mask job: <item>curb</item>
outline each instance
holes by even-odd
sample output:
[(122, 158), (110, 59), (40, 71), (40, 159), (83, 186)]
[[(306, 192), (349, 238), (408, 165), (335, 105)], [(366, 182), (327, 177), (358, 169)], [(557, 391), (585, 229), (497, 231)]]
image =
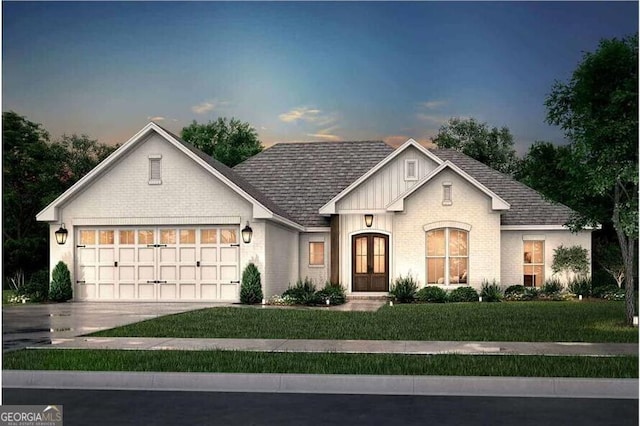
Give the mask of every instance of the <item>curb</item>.
[(339, 375), (275, 374), (212, 373), (108, 372), (45, 371), (31, 370), (7, 370), (2, 373), (2, 388), (39, 388), (105, 390), (199, 391), (218, 392), (314, 393), (323, 394), (372, 394), (395, 395), (450, 396), (533, 397), (627, 399), (638, 399), (638, 379), (549, 378), (513, 377), (437, 376), (385, 376)]

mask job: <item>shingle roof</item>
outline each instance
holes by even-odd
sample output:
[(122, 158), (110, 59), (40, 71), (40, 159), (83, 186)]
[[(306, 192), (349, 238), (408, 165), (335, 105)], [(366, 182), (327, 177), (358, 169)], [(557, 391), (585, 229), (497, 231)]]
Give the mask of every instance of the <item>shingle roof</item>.
[(329, 226), (329, 218), (319, 215), (318, 211), (328, 201), (393, 152), (393, 148), (381, 141), (356, 141), (346, 142), (279, 143), (269, 148), (234, 167), (235, 171), (290, 214), (299, 223), (305, 226)]
[(272, 212), (291, 221), (298, 222), (296, 219), (289, 215), (287, 211), (275, 203), (241, 175), (221, 162), (213, 158), (196, 147), (186, 142), (176, 135), (163, 127), (159, 126), (181, 144), (202, 159), (228, 179), (234, 183), (253, 198)]
[(546, 200), (540, 193), (504, 174), (499, 172), (468, 156), (457, 151), (449, 149), (431, 149), (433, 153), (443, 160), (448, 160), (455, 164), (506, 201), (511, 205), (510, 209), (504, 212), (501, 217), (501, 225), (562, 225), (568, 222), (573, 212), (569, 207)]

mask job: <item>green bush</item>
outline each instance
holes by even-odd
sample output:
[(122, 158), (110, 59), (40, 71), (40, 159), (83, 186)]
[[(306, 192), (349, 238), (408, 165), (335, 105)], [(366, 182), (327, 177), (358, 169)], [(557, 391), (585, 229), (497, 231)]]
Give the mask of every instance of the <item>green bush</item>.
[(41, 270), (32, 274), (28, 281), (24, 285), (21, 289), (18, 294), (26, 297), (33, 302), (42, 302), (47, 300), (49, 296), (49, 270)]
[(327, 281), (323, 289), (319, 290), (316, 294), (317, 299), (319, 299), (319, 302), (325, 304), (328, 298), (331, 305), (340, 305), (346, 303), (346, 295), (345, 290), (342, 285), (338, 283), (334, 284)]
[(283, 293), (283, 297), (287, 296), (292, 298), (296, 304), (310, 305), (314, 305), (319, 303), (320, 301), (316, 293), (316, 289), (315, 285), (312, 280), (307, 277), (306, 276), (304, 280), (298, 279), (296, 283), (292, 288), (291, 286)]
[(479, 295), (475, 289), (469, 286), (465, 286), (463, 287), (459, 287), (451, 291), (448, 296), (448, 300), (451, 302), (478, 302)]
[(625, 289), (623, 288), (618, 288), (616, 285), (616, 288), (606, 292), (602, 295), (602, 299), (617, 301), (621, 301), (625, 300)]
[(447, 300), (447, 292), (440, 287), (436, 286), (428, 286), (419, 290), (416, 295), (417, 300), (421, 302), (436, 303), (445, 303)]
[[(504, 300), (513, 301), (528, 301), (537, 300), (540, 293), (538, 289), (534, 287), (525, 287), (520, 285), (518, 286), (511, 286), (505, 290)], [(507, 292), (508, 291), (511, 287), (511, 291)]]
[(395, 300), (401, 303), (410, 303), (414, 301), (416, 296), (417, 288), (417, 284), (413, 278), (414, 277), (410, 276), (404, 277), (401, 276), (395, 280), (389, 293)]
[(484, 302), (498, 302), (502, 301), (503, 297), (503, 293), (501, 288), (494, 279), (490, 284), (488, 281), (483, 281), (480, 294)]
[(72, 288), (70, 276), (70, 272), (67, 266), (64, 262), (60, 261), (55, 267), (52, 274), (52, 279), (49, 292), (49, 299), (56, 302), (64, 302), (72, 298)]
[(605, 295), (611, 293), (615, 292), (620, 289), (618, 288), (616, 284), (610, 284), (602, 286), (594, 287), (593, 287), (591, 293), (592, 297), (600, 298), (604, 298)]
[(582, 295), (583, 297), (587, 297), (591, 295), (592, 287), (592, 281), (590, 277), (578, 277), (570, 282), (569, 287), (570, 292), (578, 295)]
[(240, 301), (244, 304), (254, 304), (259, 303), (263, 300), (263, 295), (261, 283), (261, 275), (258, 269), (254, 263), (249, 263), (243, 272), (240, 293)]
[(517, 294), (524, 294), (526, 288), (522, 285), (512, 285), (510, 286), (509, 286), (505, 289), (504, 294), (505, 297), (510, 295)]
[(557, 279), (550, 279), (546, 280), (541, 290), (541, 293), (548, 295), (561, 292), (563, 288), (563, 286), (561, 282)]

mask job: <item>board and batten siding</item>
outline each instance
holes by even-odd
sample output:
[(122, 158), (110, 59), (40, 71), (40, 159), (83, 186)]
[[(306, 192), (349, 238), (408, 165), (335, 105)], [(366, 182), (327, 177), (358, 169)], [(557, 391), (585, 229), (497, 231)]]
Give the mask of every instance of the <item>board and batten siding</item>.
[(590, 268), (589, 273), (591, 273), (591, 262), (592, 258), (591, 251), (591, 230), (585, 230), (577, 233), (573, 233), (568, 230), (557, 230), (501, 231), (501, 238), (502, 255), (501, 262), (501, 284), (505, 286), (518, 284), (523, 285), (524, 245), (525, 240), (544, 240), (544, 260), (545, 264), (544, 273), (545, 280), (551, 278), (557, 278), (562, 282), (567, 284), (567, 280), (564, 273), (554, 275), (551, 267), (553, 262), (554, 250), (560, 246), (569, 247), (577, 245), (587, 249), (589, 252), (589, 264)]
[[(75, 270), (74, 258), (75, 236), (74, 225), (90, 226), (105, 225), (157, 225), (234, 224), (240, 229), (242, 224), (250, 221), (254, 234), (251, 244), (240, 243), (240, 266), (242, 271), (251, 258), (263, 272), (265, 263), (264, 223), (252, 221), (252, 205), (224, 183), (203, 168), (157, 133), (152, 134), (105, 171), (72, 199), (60, 207), (60, 221), (64, 222), (69, 232), (67, 243), (61, 246), (56, 244), (54, 235), (59, 223), (50, 223), (50, 264), (52, 269), (60, 259), (66, 263), (73, 274)], [(149, 184), (149, 156), (161, 156), (161, 184), (155, 185)]]
[[(299, 237), (299, 278), (303, 279), (306, 277), (312, 279), (318, 289), (322, 288), (326, 281), (330, 280), (331, 255), (331, 243), (330, 232), (319, 232), (315, 233), (301, 233)], [(324, 265), (309, 265), (309, 242), (324, 242)]]
[[(500, 213), (492, 210), (491, 198), (451, 170), (446, 169), (404, 200), (404, 211), (396, 213), (393, 224), (394, 236), (393, 242), (394, 266), (394, 276), (411, 274), (417, 280), (420, 287), (426, 286), (426, 233), (423, 226), (436, 222), (441, 222), (445, 225), (452, 222), (460, 222), (471, 226), (468, 236), (468, 269), (469, 285), (479, 289), (483, 280), (500, 280), (501, 241), (500, 236)], [(444, 182), (451, 183), (452, 193), (452, 205), (443, 205), (443, 186)], [(458, 285), (452, 284), (448, 286), (455, 289)]]
[[(434, 170), (437, 166), (434, 161), (414, 147), (411, 146), (371, 176), (337, 203), (336, 210), (341, 214), (351, 210), (384, 209), (389, 204), (415, 185), (421, 179)], [(405, 180), (405, 160), (417, 160), (418, 172), (418, 180)]]
[(289, 284), (293, 285), (297, 279), (298, 275), (298, 232), (268, 221), (265, 222), (266, 232), (266, 244), (265, 249), (266, 263), (263, 278), (263, 294), (265, 298), (269, 298), (275, 295), (281, 295), (288, 288)]
[(395, 236), (393, 235), (394, 221), (393, 213), (375, 214), (373, 220), (373, 225), (369, 228), (366, 227), (363, 214), (344, 214), (340, 213), (340, 251), (341, 255), (340, 272), (340, 281), (348, 293), (352, 292), (352, 236), (361, 233), (380, 233), (389, 235), (389, 245), (391, 253), (389, 253), (389, 277), (391, 281), (394, 277), (394, 253), (391, 247), (393, 247)]

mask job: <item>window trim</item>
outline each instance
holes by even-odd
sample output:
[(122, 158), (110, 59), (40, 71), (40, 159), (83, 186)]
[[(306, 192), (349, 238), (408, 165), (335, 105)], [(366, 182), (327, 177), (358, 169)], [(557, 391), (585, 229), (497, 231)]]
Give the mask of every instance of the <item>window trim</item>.
[[(407, 181), (416, 181), (418, 180), (419, 172), (418, 168), (419, 164), (417, 159), (405, 159), (404, 176), (404, 180)], [(414, 165), (414, 169), (415, 175), (411, 176), (410, 176), (408, 172), (409, 170), (409, 163), (413, 163)]]
[[(309, 241), (308, 244), (308, 266), (314, 268), (325, 267), (326, 261), (326, 248), (325, 241)], [(321, 251), (322, 255), (322, 263), (312, 263), (311, 250), (311, 245), (314, 244), (322, 244), (322, 249)]]
[(447, 206), (451, 206), (452, 204), (452, 183), (450, 182), (443, 182), (442, 185), (443, 190), (442, 199), (442, 205)]
[[(426, 285), (469, 285), (469, 261), (470, 257), (469, 240), (470, 228), (469, 230), (457, 227), (439, 227), (434, 229), (425, 230), (425, 279)], [(460, 231), (466, 234), (467, 249), (466, 256), (450, 256), (449, 251), (450, 231)], [(443, 256), (428, 256), (428, 233), (439, 230), (444, 230), (444, 244), (445, 252)], [(466, 281), (453, 283), (451, 282), (450, 269), (450, 258), (459, 258), (466, 259)], [(444, 259), (444, 283), (433, 283), (429, 282), (428, 259)]]
[[(523, 258), (522, 259), (522, 285), (525, 286), (525, 267), (531, 267), (533, 268), (538, 267), (542, 267), (542, 279), (540, 283), (537, 283), (535, 279), (535, 273), (533, 276), (533, 284), (531, 287), (535, 288), (539, 288), (543, 286), (545, 281), (546, 269), (545, 257), (546, 245), (545, 238), (543, 237), (539, 239), (529, 238), (527, 239), (523, 238), (522, 251)], [(533, 262), (533, 252), (531, 258), (532, 261), (527, 263), (524, 256), (527, 252), (525, 248), (525, 244), (530, 243), (536, 243), (538, 242), (542, 244), (542, 262)]]
[[(148, 181), (149, 185), (158, 185), (162, 184), (162, 154), (151, 154), (148, 156), (149, 164), (149, 179)], [(157, 164), (158, 174), (157, 178), (154, 178), (153, 172), (154, 168), (153, 164)]]

